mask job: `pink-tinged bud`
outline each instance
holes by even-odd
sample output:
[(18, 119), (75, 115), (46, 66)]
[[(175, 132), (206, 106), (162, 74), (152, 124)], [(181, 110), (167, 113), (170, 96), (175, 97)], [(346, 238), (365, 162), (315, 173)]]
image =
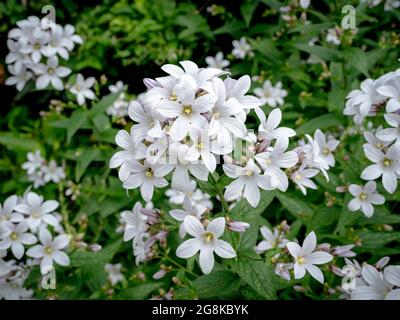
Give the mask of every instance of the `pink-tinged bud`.
[(141, 271), (137, 273), (137, 278), (142, 281), (144, 281), (146, 279), (146, 275)]
[(323, 244), (319, 244), (317, 247), (318, 249), (326, 252), (330, 252), (331, 250), (331, 245), (328, 243), (321, 243)]
[(161, 241), (162, 240), (166, 239), (168, 235), (168, 231), (164, 230), (163, 230), (159, 232), (155, 235), (155, 237), (156, 239)]
[(382, 258), (375, 264), (375, 267), (378, 269), (383, 269), (389, 262), (390, 258), (387, 256), (386, 256)]
[(147, 217), (158, 218), (160, 215), (160, 211), (156, 209), (152, 210), (144, 208), (141, 208), (139, 212)]
[(343, 277), (345, 275), (342, 271), (342, 269), (336, 266), (332, 266), (330, 267), (332, 272), (337, 275), (341, 277)]
[(345, 186), (339, 186), (336, 188), (336, 192), (341, 193), (345, 193), (347, 191), (347, 187)]
[(93, 244), (89, 245), (90, 250), (94, 252), (97, 252), (102, 250), (102, 246), (98, 244)]
[(237, 221), (232, 221), (227, 224), (227, 228), (231, 231), (242, 233), (246, 231), (250, 226), (251, 225), (245, 222)]
[(149, 78), (144, 78), (143, 81), (144, 85), (148, 88), (146, 89), (151, 89), (155, 87), (161, 87), (161, 84), (157, 81), (153, 79)]
[(262, 141), (261, 142), (257, 147), (257, 153), (261, 153), (265, 151), (266, 151), (266, 150), (269, 146), (271, 141), (266, 139)]
[(357, 254), (350, 250), (356, 245), (351, 244), (350, 245), (340, 246), (335, 247), (333, 250), (332, 254), (341, 257), (352, 257), (357, 256), (355, 255)]
[(393, 231), (393, 229), (394, 231), (393, 226), (386, 224), (382, 225), (382, 226), (385, 231)]
[(168, 272), (164, 269), (160, 269), (160, 270), (156, 272), (153, 276), (153, 279), (158, 280), (164, 277), (167, 273)]
[(293, 288), (295, 291), (303, 293), (305, 292), (305, 288), (303, 286), (295, 285), (294, 284)]

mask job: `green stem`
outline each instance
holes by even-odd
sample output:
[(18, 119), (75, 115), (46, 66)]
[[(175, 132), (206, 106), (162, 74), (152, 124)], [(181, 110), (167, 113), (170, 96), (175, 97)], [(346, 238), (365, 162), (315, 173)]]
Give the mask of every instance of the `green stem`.
[(162, 256), (158, 258), (160, 258), (168, 261), (176, 266), (181, 269), (186, 270), (184, 271), (192, 275), (193, 276), (198, 277), (200, 276), (196, 274), (188, 269), (171, 258), (165, 255)]

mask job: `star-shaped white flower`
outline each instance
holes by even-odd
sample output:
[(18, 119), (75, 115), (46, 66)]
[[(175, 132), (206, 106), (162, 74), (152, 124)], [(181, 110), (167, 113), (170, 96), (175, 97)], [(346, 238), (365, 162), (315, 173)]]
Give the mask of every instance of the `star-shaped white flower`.
[(351, 200), (348, 204), (349, 210), (354, 211), (361, 210), (364, 214), (366, 216), (370, 218), (374, 214), (374, 209), (373, 205), (380, 205), (385, 202), (385, 198), (381, 195), (376, 192), (376, 181), (369, 181), (363, 187), (352, 183), (349, 187), (350, 192), (355, 198)]
[(202, 271), (206, 274), (210, 273), (214, 266), (214, 253), (223, 258), (233, 258), (237, 255), (232, 247), (228, 242), (218, 239), (223, 235), (225, 227), (225, 218), (221, 217), (215, 219), (209, 223), (206, 229), (204, 227), (198, 219), (188, 214), (184, 221), (186, 231), (195, 238), (184, 241), (177, 249), (176, 254), (178, 257), (187, 259), (193, 256), (200, 251), (199, 262)]
[(315, 250), (317, 243), (317, 239), (315, 234), (312, 230), (312, 232), (308, 234), (304, 241), (302, 246), (294, 242), (289, 242), (286, 246), (290, 253), (293, 257), (295, 261), (294, 267), (294, 271), (295, 279), (299, 279), (303, 278), (307, 270), (311, 276), (323, 284), (324, 280), (323, 274), (319, 268), (314, 265), (318, 265), (330, 262), (333, 258), (333, 256), (323, 251), (318, 251), (312, 252)]

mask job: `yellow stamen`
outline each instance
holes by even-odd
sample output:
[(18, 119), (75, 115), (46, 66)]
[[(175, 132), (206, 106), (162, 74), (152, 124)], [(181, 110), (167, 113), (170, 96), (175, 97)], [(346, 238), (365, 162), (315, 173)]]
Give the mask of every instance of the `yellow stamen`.
[(210, 232), (206, 232), (204, 235), (204, 237), (207, 243), (208, 242), (209, 242), (213, 240), (214, 238), (214, 234)]
[(299, 257), (298, 256), (297, 261), (299, 264), (304, 264), (305, 262), (305, 261), (304, 257)]
[(389, 167), (391, 164), (392, 160), (386, 158), (383, 162), (384, 166)]
[(192, 106), (190, 105), (184, 105), (183, 108), (184, 113), (187, 113), (185, 114), (190, 115), (192, 112)]
[(16, 240), (18, 236), (17, 235), (15, 232), (12, 232), (10, 236), (10, 237), (12, 240)]
[(153, 176), (153, 172), (151, 168), (148, 168), (145, 173), (146, 177), (151, 178)]
[(359, 196), (360, 199), (364, 201), (367, 199), (367, 195), (366, 194), (362, 192)]

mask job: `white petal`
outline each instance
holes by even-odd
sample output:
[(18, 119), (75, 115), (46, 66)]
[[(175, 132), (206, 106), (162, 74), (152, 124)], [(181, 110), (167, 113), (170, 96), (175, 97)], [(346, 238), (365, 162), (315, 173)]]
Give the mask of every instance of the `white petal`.
[(217, 239), (216, 242), (216, 246), (214, 249), (215, 253), (219, 256), (223, 258), (232, 258), (236, 257), (236, 253), (232, 247), (228, 242), (221, 240)]
[(302, 246), (302, 253), (303, 255), (307, 255), (312, 252), (315, 248), (317, 243), (317, 239), (315, 234), (313, 231), (309, 233), (305, 239)]
[(178, 257), (187, 259), (195, 255), (200, 249), (200, 243), (199, 239), (191, 239), (184, 241), (177, 249), (176, 254)]
[(313, 265), (306, 264), (305, 267), (307, 271), (311, 274), (311, 276), (317, 280), (322, 284), (324, 283), (324, 277), (320, 269), (317, 267)]
[(198, 219), (192, 216), (186, 216), (184, 222), (186, 231), (192, 236), (194, 237), (198, 237), (204, 233), (205, 231), (204, 227), (203, 226)]
[(208, 274), (212, 271), (214, 264), (214, 256), (213, 251), (211, 247), (205, 247), (207, 248), (204, 248), (200, 251), (200, 255), (199, 260), (200, 266), (204, 274)]
[(70, 264), (70, 260), (67, 254), (61, 251), (59, 251), (54, 253), (53, 258), (56, 263), (62, 266), (68, 266)]
[(207, 227), (207, 231), (214, 233), (215, 237), (218, 238), (224, 233), (225, 227), (225, 219), (224, 217), (220, 217), (211, 221)]

